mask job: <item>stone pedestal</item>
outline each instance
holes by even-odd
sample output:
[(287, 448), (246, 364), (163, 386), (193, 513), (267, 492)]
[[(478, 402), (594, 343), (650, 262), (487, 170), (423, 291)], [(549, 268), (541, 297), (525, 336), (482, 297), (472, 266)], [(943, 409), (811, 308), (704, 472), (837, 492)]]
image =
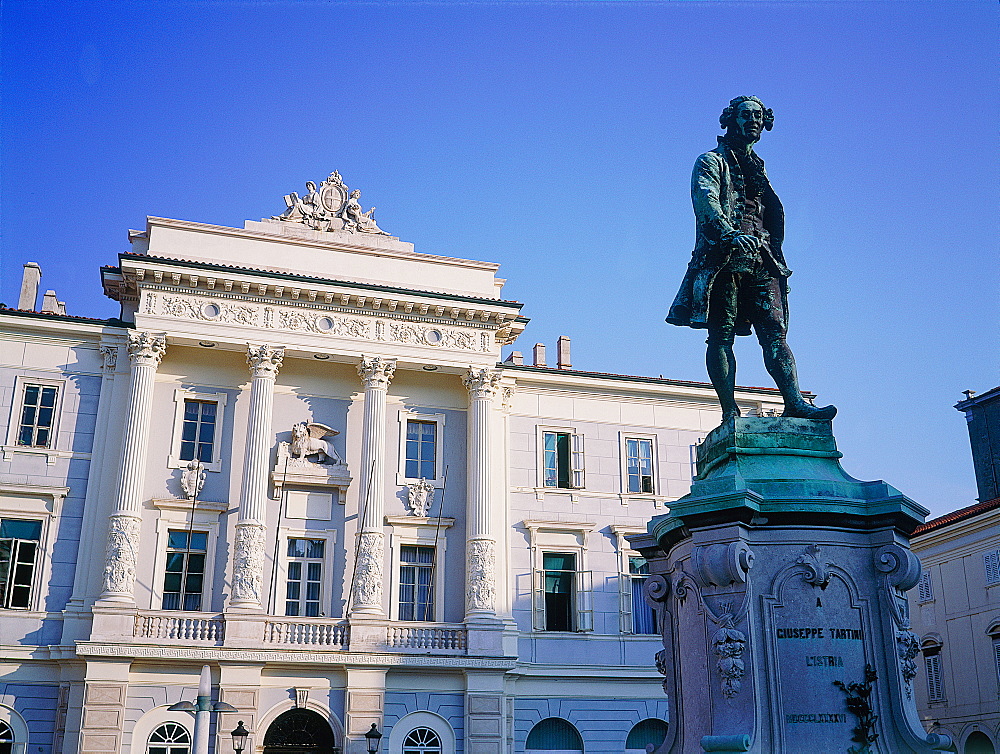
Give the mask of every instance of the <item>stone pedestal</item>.
[(697, 450), (698, 473), (690, 493), (648, 524), (649, 534), (629, 538), (652, 562), (646, 595), (656, 609), (665, 647), (655, 658), (671, 703), (669, 735), (656, 754), (699, 752), (932, 752), (948, 747), (948, 737), (925, 733), (917, 717), (912, 686), (917, 642), (910, 629), (905, 592), (918, 582), (921, 565), (908, 549), (908, 536), (928, 512), (885, 482), (860, 482), (842, 470), (830, 422), (779, 418), (736, 418), (715, 429)]

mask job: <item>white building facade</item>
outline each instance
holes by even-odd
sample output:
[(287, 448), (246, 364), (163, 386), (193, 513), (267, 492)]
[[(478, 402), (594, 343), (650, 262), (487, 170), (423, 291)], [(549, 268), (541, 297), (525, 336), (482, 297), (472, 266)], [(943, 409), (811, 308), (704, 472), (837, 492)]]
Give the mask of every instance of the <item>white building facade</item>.
[[(230, 752), (228, 732), (243, 720), (255, 752), (367, 752), (364, 735), (374, 724), (383, 734), (381, 751), (432, 754), (642, 750), (662, 734), (670, 713), (652, 660), (661, 640), (641, 593), (645, 565), (624, 539), (689, 489), (692, 447), (720, 420), (714, 394), (707, 384), (591, 373), (570, 369), (566, 342), (555, 367), (500, 359), (527, 324), (519, 303), (502, 300), (496, 264), (420, 254), (349, 210), (346, 189), (335, 174), (319, 189), (325, 212), (292, 195), (284, 218), (247, 223), (243, 230), (151, 217), (115, 266), (102, 268), (104, 290), (123, 307), (120, 320), (105, 321), (23, 310), (1, 310), (0, 411), (8, 419), (0, 473), (0, 746), (18, 754), (195, 752), (194, 714), (169, 708), (196, 698), (202, 667), (211, 668), (210, 750)], [(782, 408), (776, 390), (751, 389), (738, 394), (744, 408), (764, 414)]]

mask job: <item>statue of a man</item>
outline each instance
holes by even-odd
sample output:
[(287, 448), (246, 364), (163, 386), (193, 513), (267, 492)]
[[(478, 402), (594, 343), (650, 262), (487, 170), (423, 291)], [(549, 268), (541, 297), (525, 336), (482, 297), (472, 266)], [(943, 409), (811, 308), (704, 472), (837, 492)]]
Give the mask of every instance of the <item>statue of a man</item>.
[(692, 198), (697, 226), (696, 244), (686, 275), (666, 319), (668, 323), (708, 330), (706, 362), (709, 376), (720, 401), (724, 421), (741, 414), (735, 400), (736, 364), (733, 346), (736, 335), (749, 335), (752, 327), (763, 350), (764, 364), (782, 395), (785, 406), (783, 416), (829, 421), (837, 412), (836, 406), (814, 407), (803, 399), (798, 384), (794, 357), (786, 341), (788, 317), (787, 302), (787, 279), (791, 272), (786, 265), (781, 248), (784, 235), (784, 210), (767, 177), (762, 159), (752, 149), (764, 130), (772, 130), (774, 114), (755, 96), (741, 96), (732, 100), (719, 119), (726, 132), (717, 148), (701, 155), (696, 161), (692, 178)]

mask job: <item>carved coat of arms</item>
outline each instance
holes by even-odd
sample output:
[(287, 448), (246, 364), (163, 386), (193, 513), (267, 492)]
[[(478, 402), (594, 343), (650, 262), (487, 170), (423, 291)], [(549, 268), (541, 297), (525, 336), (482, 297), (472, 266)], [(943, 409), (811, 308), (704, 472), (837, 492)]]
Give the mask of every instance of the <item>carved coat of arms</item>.
[(377, 226), (374, 216), (375, 206), (364, 212), (359, 201), (361, 193), (358, 189), (350, 191), (343, 181), (339, 172), (335, 171), (318, 186), (312, 181), (306, 181), (306, 193), (303, 197), (294, 191), (284, 197), (287, 208), (281, 215), (272, 217), (272, 219), (301, 224), (318, 231), (346, 230), (352, 232), (389, 235)]

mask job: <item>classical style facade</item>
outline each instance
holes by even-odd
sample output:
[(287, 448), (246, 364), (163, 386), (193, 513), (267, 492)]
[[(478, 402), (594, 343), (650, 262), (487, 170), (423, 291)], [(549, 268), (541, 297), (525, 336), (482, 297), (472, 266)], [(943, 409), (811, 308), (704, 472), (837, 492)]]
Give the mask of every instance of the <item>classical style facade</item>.
[(955, 407), (966, 414), (980, 502), (929, 521), (917, 529), (911, 541), (912, 550), (920, 559), (924, 570), (917, 588), (908, 593), (914, 633), (920, 637), (920, 655), (917, 659), (916, 693), (919, 711), (926, 728), (948, 733), (963, 754), (992, 754), (1000, 749), (1000, 485), (1000, 387), (979, 395), (971, 392)]
[[(497, 264), (421, 254), (384, 232), (335, 173), (304, 197), (291, 194), (285, 214), (238, 229), (151, 217), (114, 264), (101, 270), (105, 293), (121, 304), (120, 319), (68, 317), (58, 305), (36, 313), (37, 267), (29, 268), (20, 309), (0, 309), (0, 401), (7, 421), (0, 472), (0, 745), (18, 754), (230, 752), (228, 732), (243, 720), (254, 752), (366, 752), (364, 733), (377, 725), (385, 752), (488, 754), (562, 750), (622, 754), (662, 739), (669, 712), (652, 659), (660, 644), (651, 610), (641, 598), (646, 565), (625, 539), (689, 489), (692, 447), (720, 420), (716, 399), (708, 384), (574, 371), (563, 339), (555, 366), (500, 355), (527, 325), (519, 303), (503, 300)], [(774, 390), (749, 388), (738, 393), (742, 408), (763, 415), (781, 409)], [(197, 717), (191, 710), (205, 665), (209, 692)]]

